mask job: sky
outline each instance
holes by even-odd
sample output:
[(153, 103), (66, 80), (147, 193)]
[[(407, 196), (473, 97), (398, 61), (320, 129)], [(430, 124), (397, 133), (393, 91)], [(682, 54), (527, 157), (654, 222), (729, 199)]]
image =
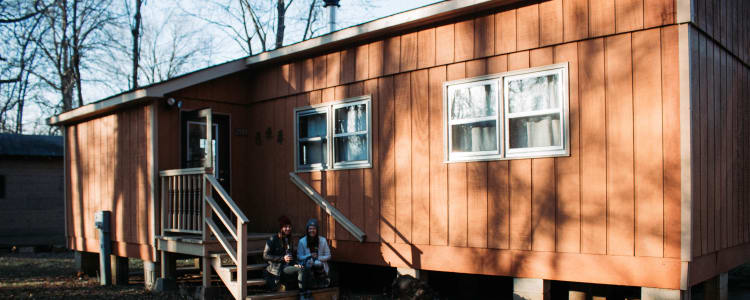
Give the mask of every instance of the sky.
[[(216, 26), (189, 15), (198, 13), (207, 17), (216, 17), (219, 12), (207, 8), (205, 0), (149, 0), (142, 9), (142, 13), (145, 27), (147, 22), (159, 29), (160, 36), (170, 37), (168, 32), (176, 27), (188, 27), (179, 29), (199, 32), (196, 36), (201, 39), (191, 40), (192, 44), (210, 42), (212, 50), (203, 57), (194, 61), (179, 72), (183, 74), (247, 56), (246, 52), (231, 37), (226, 30), (221, 30)], [(337, 15), (337, 30), (368, 22), (373, 20), (442, 1), (443, 0), (341, 0)], [(83, 83), (84, 104), (97, 101), (127, 90), (128, 82), (103, 84), (96, 80)], [(24, 119), (24, 133), (45, 132), (44, 119), (51, 116), (41, 111), (38, 107), (30, 105), (25, 108)], [(286, 30), (285, 45), (291, 44), (300, 40), (304, 28), (288, 26)], [(287, 12), (287, 16), (306, 16), (306, 7), (300, 4), (303, 0), (297, 0), (289, 10), (297, 9), (298, 11)], [(325, 29), (315, 35), (320, 35), (328, 33), (328, 15), (327, 8), (323, 15), (324, 20), (320, 23), (325, 24)], [(273, 5), (276, 1), (269, 0), (250, 0), (256, 3)], [(116, 67), (128, 72), (127, 62), (118, 62)], [(58, 95), (50, 92), (44, 94), (51, 99), (57, 99)], [(130, 39), (129, 33), (126, 29), (122, 34), (123, 39)], [(101, 78), (100, 73), (91, 73), (89, 77)]]
[[(368, 22), (373, 20), (442, 1), (443, 0), (341, 0), (339, 9), (337, 13), (337, 30)], [(210, 65), (212, 65), (246, 56), (240, 47), (225, 33), (210, 25), (200, 24), (200, 20), (193, 19), (190, 25), (208, 29), (214, 36), (218, 51), (213, 53)], [(176, 0), (149, 1), (143, 19), (149, 18), (156, 20), (163, 18), (165, 11), (173, 11), (178, 4), (182, 9), (177, 11), (188, 11), (192, 13), (198, 11), (205, 16), (211, 16), (213, 12), (207, 12), (205, 4), (200, 0)], [(303, 28), (287, 27), (286, 32), (285, 45), (299, 41)], [(321, 23), (326, 23), (326, 31), (318, 34), (327, 33), (328, 15), (327, 8), (324, 16), (325, 20)], [(300, 5), (298, 0), (290, 9), (307, 9)], [(270, 0), (253, 0), (257, 1), (265, 1), (271, 4), (276, 1)], [(288, 15), (293, 15), (300, 12), (289, 12)]]

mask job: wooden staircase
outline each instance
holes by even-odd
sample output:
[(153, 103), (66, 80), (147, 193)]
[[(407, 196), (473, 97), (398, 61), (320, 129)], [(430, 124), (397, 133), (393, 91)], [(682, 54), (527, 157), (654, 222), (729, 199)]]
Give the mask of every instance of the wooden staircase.
[[(267, 267), (267, 263), (263, 261), (262, 256), (265, 240), (273, 234), (248, 234), (248, 243), (250, 246), (247, 255), (247, 259), (248, 263), (245, 269), (247, 276), (245, 282), (247, 289), (247, 293), (246, 300), (268, 300), (272, 299), (281, 300), (294, 300), (299, 299), (299, 290), (277, 291), (268, 291), (264, 289), (265, 281), (263, 278), (263, 270)], [(237, 282), (238, 274), (238, 267), (225, 253), (218, 252), (209, 254), (208, 258), (213, 269), (218, 276), (229, 290), (239, 290), (238, 285), (242, 283)], [(311, 298), (319, 300), (334, 300), (338, 299), (339, 292), (338, 288), (326, 288), (311, 291)]]
[[(272, 234), (248, 234), (248, 250), (246, 254), (246, 262), (253, 262), (247, 264), (245, 268), (245, 280), (246, 291), (249, 288), (260, 288), (265, 285), (265, 281), (262, 276), (263, 272), (267, 265), (262, 259), (263, 248), (266, 241)], [(210, 261), (211, 266), (217, 275), (227, 287), (231, 291), (236, 291), (241, 289), (240, 285), (244, 283), (238, 282), (238, 278), (243, 277), (238, 274), (238, 267), (230, 257), (224, 252), (210, 253), (206, 259)]]
[[(157, 236), (157, 247), (159, 251), (178, 253), (203, 257), (202, 273), (204, 289), (210, 286), (213, 272), (218, 276), (235, 299), (298, 299), (298, 291), (269, 292), (262, 290), (266, 283), (263, 277), (263, 269), (268, 265), (262, 258), (265, 241), (273, 234), (257, 233), (247, 233), (249, 220), (229, 195), (215, 179), (210, 168), (194, 168), (161, 171), (161, 234)], [(338, 299), (338, 288), (315, 290), (311, 295), (313, 299)]]

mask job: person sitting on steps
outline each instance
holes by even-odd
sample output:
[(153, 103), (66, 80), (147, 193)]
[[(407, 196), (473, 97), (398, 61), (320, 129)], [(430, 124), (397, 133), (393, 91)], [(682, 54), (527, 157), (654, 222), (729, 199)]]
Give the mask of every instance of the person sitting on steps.
[(303, 268), (303, 273), (300, 287), (304, 295), (309, 297), (308, 290), (328, 287), (330, 283), (330, 278), (328, 277), (329, 267), (327, 262), (331, 259), (331, 255), (326, 238), (318, 235), (319, 224), (317, 220), (313, 218), (307, 222), (306, 229), (306, 235), (300, 239), (298, 245), (297, 256)]
[(280, 228), (278, 233), (270, 237), (266, 242), (263, 254), (263, 259), (269, 263), (264, 272), (263, 271), (267, 289), (274, 291), (279, 290), (283, 291), (295, 285), (295, 281), (300, 284), (302, 280), (302, 269), (295, 258), (295, 250), (291, 236), (292, 227), (290, 219), (285, 216), (282, 216), (278, 219)]

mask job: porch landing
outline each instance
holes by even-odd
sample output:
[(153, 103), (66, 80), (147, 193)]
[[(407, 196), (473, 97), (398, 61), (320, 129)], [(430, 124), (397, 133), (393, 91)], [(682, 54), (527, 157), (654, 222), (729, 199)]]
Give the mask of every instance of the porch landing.
[[(199, 235), (171, 235), (169, 236), (157, 236), (156, 238), (158, 251), (162, 251), (203, 257), (205, 253), (223, 252), (221, 244), (218, 240), (203, 241)], [(247, 256), (261, 254), (266, 240), (274, 234), (271, 233), (248, 233), (247, 238), (248, 247)], [(231, 236), (227, 236), (227, 240), (231, 242), (236, 242)]]

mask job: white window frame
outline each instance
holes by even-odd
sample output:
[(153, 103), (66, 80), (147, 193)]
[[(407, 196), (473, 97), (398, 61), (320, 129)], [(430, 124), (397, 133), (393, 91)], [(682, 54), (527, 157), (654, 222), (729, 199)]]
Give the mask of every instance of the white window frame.
[[(307, 172), (325, 170), (334, 170), (372, 168), (372, 107), (371, 94), (362, 96), (349, 98), (337, 101), (302, 107), (295, 108), (294, 113), (294, 134), (295, 138), (294, 147), (294, 152), (295, 172)], [(336, 109), (355, 105), (364, 104), (366, 108), (366, 119), (367, 159), (358, 161), (335, 162), (335, 154), (337, 150), (335, 144), (335, 138), (353, 135), (361, 135), (362, 132), (335, 134), (335, 113)], [(327, 155), (325, 164), (300, 165), (299, 148), (299, 117), (319, 113), (326, 113), (326, 125)]]
[[(329, 130), (330, 126), (329, 118), (330, 112), (327, 107), (319, 107), (317, 108), (295, 109), (294, 128), (295, 135), (294, 152), (294, 159), (297, 172), (298, 171), (305, 171), (324, 170), (330, 162), (330, 153), (326, 152), (325, 162), (319, 163), (302, 165), (300, 161), (299, 153), (299, 145), (301, 141), (304, 142), (317, 141), (326, 140), (326, 148), (330, 148)], [(300, 117), (309, 116), (319, 114), (326, 114), (326, 120), (325, 122), (326, 126), (326, 133), (324, 137), (300, 138), (298, 128), (299, 130), (299, 121)]]
[[(444, 146), (445, 160), (451, 162), (469, 161), (496, 160), (502, 158), (503, 142), (500, 133), (502, 131), (503, 123), (501, 119), (503, 107), (500, 102), (500, 97), (499, 92), (501, 87), (499, 79), (491, 75), (459, 80), (444, 83), (444, 95), (444, 101), (443, 105), (444, 111)], [(498, 93), (495, 97), (497, 113), (495, 116), (480, 117), (455, 121), (451, 120), (450, 115), (452, 104), (449, 100), (452, 90), (460, 88), (469, 88), (486, 84), (494, 85), (494, 89)], [(497, 150), (493, 151), (463, 152), (452, 152), (452, 146), (453, 139), (452, 126), (457, 125), (488, 121), (494, 121), (496, 122), (496, 127), (495, 138)]]
[[(505, 151), (508, 158), (526, 158), (558, 156), (564, 156), (569, 155), (569, 142), (568, 119), (569, 112), (568, 105), (568, 67), (567, 63), (563, 63), (509, 72), (505, 73), (502, 78), (504, 112), (508, 112), (504, 115), (504, 139), (506, 147)], [(507, 87), (509, 81), (514, 80), (551, 75), (556, 73), (560, 79), (560, 88), (556, 91), (561, 102), (557, 109), (551, 109), (525, 112), (511, 113), (510, 114), (508, 96), (509, 91)], [(560, 114), (560, 136), (561, 140), (559, 146), (531, 147), (510, 149), (510, 119), (534, 116), (554, 115), (555, 114)]]
[[(569, 66), (567, 62), (476, 77), (447, 82), (443, 83), (443, 123), (444, 155), (445, 163), (477, 161), (500, 160), (527, 158), (558, 157), (570, 155), (569, 105), (569, 87), (568, 70)], [(464, 122), (452, 122), (450, 116), (449, 91), (455, 88), (466, 88), (476, 85), (485, 84), (493, 81), (496, 85), (497, 98), (499, 102), (497, 108), (497, 123), (496, 140), (498, 144), (498, 151), (489, 151), (452, 153), (452, 134), (451, 125), (459, 124)], [(559, 98), (562, 102), (558, 109), (510, 114), (508, 108), (508, 92), (507, 85), (508, 81), (532, 77), (543, 76), (551, 74), (560, 74), (560, 87), (557, 91)], [(509, 119), (527, 116), (550, 115), (557, 113), (560, 115), (561, 146), (534, 147), (510, 149), (509, 136)], [(471, 123), (481, 120), (477, 117), (476, 121), (467, 121)], [(496, 120), (491, 117), (487, 120)]]

